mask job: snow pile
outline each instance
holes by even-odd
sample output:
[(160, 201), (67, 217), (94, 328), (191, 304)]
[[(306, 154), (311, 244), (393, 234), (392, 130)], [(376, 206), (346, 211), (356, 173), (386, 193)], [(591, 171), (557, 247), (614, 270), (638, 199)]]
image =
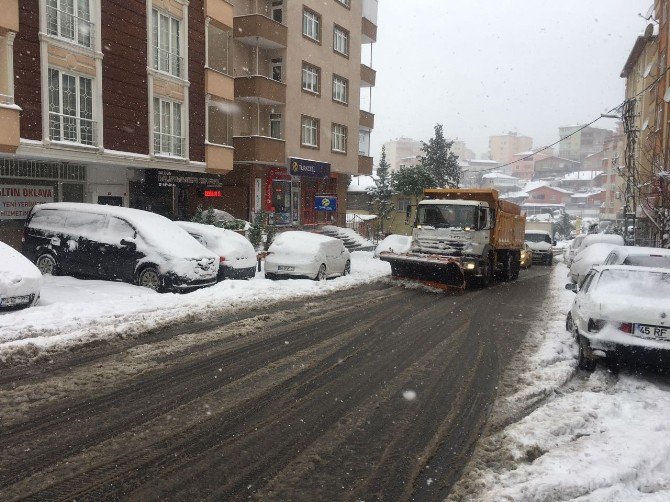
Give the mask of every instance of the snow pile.
[(409, 252), (412, 241), (412, 237), (403, 235), (392, 234), (383, 239), (376, 247), (374, 255), (378, 257), (381, 252), (405, 253)]
[(92, 280), (85, 281), (69, 277), (45, 277), (41, 300), (36, 307), (0, 315), (0, 361), (7, 362), (24, 360), (100, 340), (139, 336), (151, 329), (159, 329), (176, 323), (215, 318), (237, 309), (262, 306), (276, 301), (323, 296), (335, 291), (347, 289), (375, 281), (390, 274), (390, 265), (373, 258), (371, 252), (352, 252), (351, 257), (352, 267), (350, 275), (331, 280), (317, 282), (305, 279), (281, 281), (266, 280), (260, 272), (255, 279), (245, 281), (231, 280), (187, 294), (159, 294), (147, 289), (124, 283)]
[(346, 239), (356, 244), (361, 247), (364, 247), (372, 249), (374, 247), (374, 243), (361, 235), (352, 228), (346, 228), (329, 225), (323, 227), (323, 231), (336, 233), (338, 237), (342, 239)]
[(576, 371), (576, 344), (565, 328), (565, 316), (575, 296), (564, 289), (566, 267), (558, 262), (552, 275), (549, 296), (540, 315), (543, 319), (529, 335), (503, 382), (508, 394), (496, 402), (489, 427), (490, 435), (481, 441), (464, 477), (458, 482), (448, 500), (469, 500), (486, 501), (513, 500), (517, 502), (572, 500), (589, 501), (670, 500), (670, 386), (653, 376), (614, 375), (601, 366), (591, 375)]

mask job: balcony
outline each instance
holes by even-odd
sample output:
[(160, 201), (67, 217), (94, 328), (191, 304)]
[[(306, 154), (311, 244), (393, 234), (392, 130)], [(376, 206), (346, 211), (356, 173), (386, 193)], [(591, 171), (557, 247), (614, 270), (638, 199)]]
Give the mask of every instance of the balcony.
[(251, 15), (236, 16), (234, 19), (234, 38), (239, 42), (256, 47), (260, 47), (266, 49), (275, 49), (286, 48), (287, 44), (287, 28), (286, 26), (260, 14), (249, 14)]
[(281, 105), (286, 103), (286, 84), (260, 75), (255, 76), (235, 77), (234, 82), (234, 97), (239, 100), (251, 102), (264, 105)]
[(0, 10), (0, 35), (7, 31), (10, 31), (16, 33), (19, 31), (19, 10), (18, 6), (19, 2), (18, 0), (3, 0), (3, 4)]
[(231, 4), (224, 0), (205, 0), (205, 13), (206, 17), (210, 18), (213, 23), (222, 29), (229, 29), (233, 27), (234, 9)]
[(360, 109), (359, 116), (359, 125), (365, 128), (370, 129), (374, 129), (374, 114)]
[(256, 163), (280, 165), (285, 165), (286, 161), (285, 152), (286, 149), (284, 140), (276, 139), (263, 136), (233, 136), (234, 156), (235, 163)]
[(218, 174), (224, 174), (231, 171), (233, 169), (234, 151), (232, 147), (221, 145), (210, 144), (208, 143), (205, 148), (206, 172)]
[(206, 93), (216, 97), (231, 101), (234, 99), (234, 79), (227, 75), (211, 68), (207, 68), (205, 74), (205, 85)]
[(0, 94), (0, 152), (5, 153), (15, 153), (20, 143), (20, 107), (13, 105), (13, 98)]
[(362, 155), (358, 155), (358, 175), (372, 175), (373, 169), (373, 157)]
[(376, 80), (376, 71), (369, 67), (361, 63), (361, 87), (374, 87)]
[(363, 16), (362, 21), (362, 43), (365, 44), (375, 43), (377, 39), (377, 26), (373, 22)]

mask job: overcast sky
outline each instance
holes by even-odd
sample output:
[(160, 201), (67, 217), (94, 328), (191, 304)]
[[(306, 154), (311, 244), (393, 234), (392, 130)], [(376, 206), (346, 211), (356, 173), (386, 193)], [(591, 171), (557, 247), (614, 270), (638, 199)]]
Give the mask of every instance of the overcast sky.
[[(587, 122), (621, 102), (624, 96), (624, 82), (619, 75), (637, 36), (649, 24), (637, 14), (646, 14), (653, 0), (413, 0), (379, 0), (378, 41), (373, 47), (372, 65), (377, 71), (377, 80), (372, 97), (372, 110), (376, 116), (371, 149), (377, 162), (382, 143), (402, 135), (425, 141), (432, 136), (434, 123), (443, 123), (446, 137), (463, 139), (479, 158), (488, 151), (488, 136), (513, 131), (533, 137), (535, 147), (558, 140), (557, 127)], [(597, 126), (614, 128), (613, 120), (602, 120)]]

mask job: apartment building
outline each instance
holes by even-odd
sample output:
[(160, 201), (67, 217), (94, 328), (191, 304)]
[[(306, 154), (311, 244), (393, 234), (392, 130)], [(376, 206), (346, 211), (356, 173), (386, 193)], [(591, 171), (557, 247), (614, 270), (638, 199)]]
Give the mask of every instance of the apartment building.
[(336, 220), (335, 214), (314, 212), (314, 195), (333, 195), (346, 204), (344, 174), (371, 173), (373, 163), (368, 150), (359, 156), (360, 143), (368, 142), (375, 116), (360, 110), (360, 89), (374, 86), (375, 70), (361, 63), (361, 47), (376, 42), (376, 0), (330, 2), (261, 0), (4, 0), (0, 16), (0, 229), (1, 239), (16, 243), (24, 217), (32, 204), (49, 201), (74, 201), (122, 205), (155, 211), (176, 218), (188, 218), (198, 204), (225, 209), (246, 220), (262, 210), (272, 213), (272, 222), (297, 225)]
[(532, 149), (533, 139), (529, 137), (520, 135), (515, 132), (508, 132), (508, 134), (489, 136), (489, 158), (501, 164), (507, 164), (513, 161), (516, 153), (528, 151)]
[(401, 137), (384, 143), (387, 157), (391, 172), (397, 171), (401, 165), (414, 165), (418, 164), (418, 159), (422, 154), (423, 142), (407, 137)]
[(586, 127), (582, 129), (581, 125), (559, 127), (559, 136), (562, 140), (559, 146), (559, 157), (579, 162), (582, 162), (587, 156), (602, 151), (604, 142), (614, 134), (611, 130), (592, 127)]

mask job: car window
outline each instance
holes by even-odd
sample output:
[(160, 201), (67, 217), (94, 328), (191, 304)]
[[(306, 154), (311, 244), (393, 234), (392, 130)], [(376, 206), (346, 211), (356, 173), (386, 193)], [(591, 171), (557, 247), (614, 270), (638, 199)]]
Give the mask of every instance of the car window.
[(623, 263), (625, 265), (629, 265), (647, 267), (670, 268), (670, 256), (658, 255), (633, 255), (626, 258)]
[(106, 217), (101, 214), (71, 211), (65, 211), (66, 215), (66, 225), (69, 233), (90, 238), (96, 238), (104, 230)]
[(580, 293), (585, 294), (587, 293), (592, 283), (596, 273), (592, 271), (593, 272), (589, 272), (584, 280), (580, 289)]
[(64, 231), (66, 223), (65, 212), (56, 210), (48, 210), (44, 209), (36, 212), (30, 220), (29, 227), (42, 230), (59, 231)]
[(107, 228), (109, 236), (114, 239), (114, 242), (119, 242), (123, 239), (132, 239), (136, 237), (136, 232), (134, 228), (128, 223), (120, 218), (114, 217), (110, 217)]
[(604, 265), (608, 265), (616, 263), (617, 258), (617, 254), (615, 252), (611, 252), (603, 263)]
[(207, 242), (205, 238), (201, 235), (193, 233), (188, 233), (201, 244), (206, 247), (207, 247)]

